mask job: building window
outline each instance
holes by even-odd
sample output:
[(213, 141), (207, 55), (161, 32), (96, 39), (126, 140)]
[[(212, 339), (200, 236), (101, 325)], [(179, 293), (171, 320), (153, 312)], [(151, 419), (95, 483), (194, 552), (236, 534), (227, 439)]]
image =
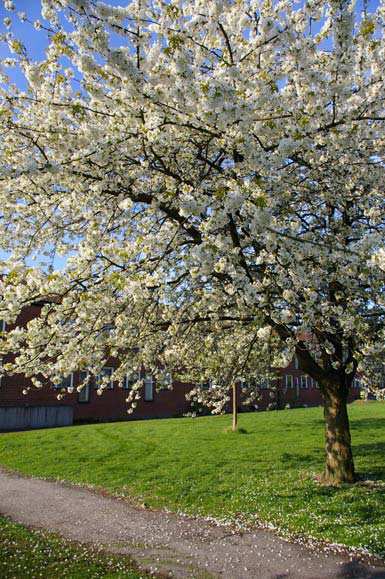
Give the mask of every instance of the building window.
[[(78, 394), (78, 402), (82, 403), (86, 403), (90, 401), (90, 385), (88, 381), (83, 387), (81, 391)], [(79, 373), (79, 381), (80, 383), (84, 382), (87, 378), (89, 374), (83, 371)]]
[(2, 333), (6, 331), (6, 323), (5, 321), (1, 319), (0, 322), (0, 333)]
[(73, 372), (66, 377), (62, 379), (59, 383), (55, 384), (54, 383), (54, 388), (57, 389), (65, 389), (72, 388), (73, 386)]
[(159, 381), (162, 387), (167, 389), (171, 389), (173, 383), (172, 376), (170, 372), (163, 372), (161, 376)]
[(300, 387), (303, 389), (307, 389), (308, 387), (307, 377), (306, 375), (302, 375), (300, 378)]
[(294, 359), (294, 367), (297, 371), (299, 368), (299, 361), (297, 356), (295, 356)]
[(206, 381), (201, 383), (201, 389), (204, 390), (210, 390), (212, 387), (212, 380), (210, 379)]
[(88, 383), (83, 386), (81, 391), (78, 394), (78, 402), (81, 403), (85, 403), (89, 402), (90, 398), (90, 387), (89, 383)]
[(101, 373), (96, 376), (95, 384), (95, 388), (98, 389), (101, 385), (102, 387), (103, 380), (104, 378), (108, 378), (107, 387), (109, 390), (112, 390), (114, 386), (113, 382), (111, 378), (112, 374), (114, 370), (112, 367), (104, 367), (101, 372)]
[(270, 385), (270, 382), (268, 378), (263, 378), (258, 381), (258, 387), (261, 389), (269, 389)]
[(144, 400), (147, 401), (153, 401), (154, 391), (154, 382), (152, 376), (148, 375), (146, 375), (144, 379)]
[(270, 379), (268, 378), (262, 378), (254, 377), (256, 378), (252, 378), (248, 381), (242, 381), (241, 386), (244, 388), (250, 388), (260, 390), (264, 390), (269, 389), (271, 385), (270, 383)]
[(288, 389), (292, 389), (293, 387), (293, 376), (291, 375), (286, 375), (285, 378), (285, 387)]
[(132, 372), (127, 373), (125, 378), (123, 387), (127, 390), (130, 390), (134, 384), (138, 381), (139, 377), (139, 373), (135, 371), (130, 371)]

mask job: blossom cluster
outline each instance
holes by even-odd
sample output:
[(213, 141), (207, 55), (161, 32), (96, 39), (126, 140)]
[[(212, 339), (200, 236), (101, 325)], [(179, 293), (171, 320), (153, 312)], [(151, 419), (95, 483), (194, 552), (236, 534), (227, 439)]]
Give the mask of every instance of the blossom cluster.
[(10, 81), (0, 86), (0, 188), (2, 269), (0, 315), (14, 325), (23, 306), (44, 303), (40, 315), (24, 328), (17, 327), (3, 336), (2, 351), (19, 353), (6, 370), (41, 376), (36, 385), (84, 368), (97, 376), (110, 356), (120, 361), (113, 378), (121, 382), (130, 369), (144, 367), (155, 372), (161, 367), (200, 383), (210, 380), (219, 385), (212, 403), (218, 412), (235, 378), (266, 375), (267, 366), (297, 354), (304, 369), (325, 387), (331, 383), (348, 387), (356, 371), (384, 358), (385, 279), (384, 128), (385, 2), (361, 17), (348, 2), (307, 2), (299, 7), (290, 1), (224, 0), (220, 2), (133, 0), (125, 8), (88, 0), (42, 0), (42, 20), (50, 22), (37, 33), (47, 35), (46, 58), (34, 63), (12, 31), (3, 36), (28, 87), (20, 89)]

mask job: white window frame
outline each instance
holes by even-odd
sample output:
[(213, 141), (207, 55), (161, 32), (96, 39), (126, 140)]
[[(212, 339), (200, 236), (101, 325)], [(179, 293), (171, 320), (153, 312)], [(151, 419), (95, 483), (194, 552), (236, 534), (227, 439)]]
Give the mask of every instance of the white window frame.
[(154, 400), (154, 380), (152, 376), (150, 375), (145, 375), (143, 380), (144, 390), (144, 401), (148, 401), (149, 402)]
[(78, 402), (81, 403), (89, 403), (90, 401), (90, 384), (88, 383), (86, 384), (85, 384), (80, 392), (78, 392)]
[[(78, 402), (81, 403), (90, 403), (91, 389), (90, 381), (89, 381), (83, 386), (82, 391), (78, 392)], [(89, 376), (89, 372), (85, 371), (80, 371), (79, 374), (79, 382), (83, 381)], [(86, 397), (86, 399), (82, 399), (82, 395)]]
[(97, 389), (101, 386), (102, 380), (106, 375), (106, 371), (110, 371), (109, 373), (109, 377), (110, 379), (108, 384), (107, 387), (108, 390), (113, 390), (114, 386), (114, 382), (111, 378), (111, 376), (115, 368), (106, 366), (107, 367), (103, 367), (101, 373), (96, 376), (95, 381), (95, 388)]
[(163, 376), (162, 377), (162, 384), (168, 388), (172, 386), (173, 384), (173, 380), (172, 373), (170, 372), (164, 372)]
[(286, 374), (285, 377), (285, 387), (288, 389), (292, 389), (294, 388), (294, 384), (293, 375), (290, 374)]
[(259, 379), (257, 383), (257, 388), (258, 386), (260, 390), (268, 390), (270, 387), (270, 379), (268, 378), (261, 378), (263, 379)]
[(300, 380), (300, 388), (303, 389), (308, 389), (307, 375), (301, 375)]
[[(62, 378), (61, 382), (58, 384), (54, 384), (54, 388), (58, 390), (63, 388), (67, 390), (69, 388), (73, 388), (74, 380), (74, 376), (72, 372), (70, 374)], [(62, 385), (64, 380), (68, 379), (66, 378), (70, 378), (70, 381), (69, 385), (65, 386)]]
[(126, 373), (126, 374), (123, 387), (126, 391), (131, 389), (133, 384), (139, 380), (140, 376), (139, 372), (137, 371), (133, 371)]
[(206, 391), (211, 389), (212, 387), (212, 380), (210, 379), (207, 380), (201, 383), (201, 389)]

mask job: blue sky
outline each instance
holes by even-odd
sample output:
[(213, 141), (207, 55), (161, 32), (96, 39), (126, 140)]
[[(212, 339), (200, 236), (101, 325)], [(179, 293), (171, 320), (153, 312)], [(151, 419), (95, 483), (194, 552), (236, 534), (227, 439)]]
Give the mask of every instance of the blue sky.
[[(43, 57), (46, 44), (46, 33), (43, 31), (37, 32), (32, 26), (27, 23), (21, 24), (10, 12), (6, 11), (1, 0), (0, 1), (0, 33), (6, 30), (3, 24), (4, 17), (9, 16), (13, 18), (14, 24), (13, 29), (17, 37), (21, 38), (33, 58), (38, 59)], [(32, 20), (38, 19), (42, 21), (40, 10), (41, 5), (39, 0), (13, 0), (17, 11), (23, 11), (27, 13), (28, 17)], [(366, 3), (368, 12), (372, 11), (379, 5), (379, 0), (357, 0), (356, 4), (358, 12), (362, 12)], [(116, 6), (130, 4), (129, 0), (105, 0), (105, 3)], [(8, 51), (4, 46), (0, 44), (0, 58), (8, 55)]]
[[(44, 52), (47, 42), (47, 34), (45, 30), (36, 31), (32, 25), (27, 22), (21, 23), (15, 15), (5, 9), (2, 1), (0, 0), (0, 34), (7, 31), (3, 23), (4, 17), (11, 17), (13, 23), (12, 30), (16, 37), (22, 40), (27, 49), (29, 56), (34, 60), (38, 60), (44, 58)], [(26, 12), (29, 20), (33, 21), (38, 19), (44, 24), (40, 11), (41, 4), (39, 0), (14, 0), (15, 7), (17, 12)], [(358, 0), (356, 3), (358, 12), (361, 13), (366, 5), (368, 12), (375, 10), (379, 3), (379, 0)], [(15, 69), (8, 69), (8, 73), (16, 84), (21, 88), (25, 88), (25, 83), (22, 76), (16, 67)], [(0, 60), (10, 55), (8, 48), (4, 42), (0, 42)], [(105, 0), (105, 3), (116, 6), (129, 4), (131, 0)], [(54, 265), (59, 268), (63, 266), (64, 262), (62, 259), (56, 259)], [(3, 257), (0, 251), (0, 258)]]
[[(3, 23), (4, 17), (9, 17), (14, 21), (11, 29), (15, 36), (23, 42), (27, 49), (28, 55), (34, 60), (39, 60), (44, 58), (44, 51), (47, 44), (47, 34), (45, 30), (36, 31), (30, 23), (26, 22), (22, 23), (14, 13), (5, 10), (2, 0), (0, 0), (0, 33), (6, 32), (7, 30)], [(44, 24), (49, 24), (41, 18), (41, 2), (38, 0), (14, 0), (14, 4), (16, 8), (16, 12), (25, 12), (30, 21), (40, 20)], [(11, 77), (20, 87), (24, 87), (25, 85), (22, 75), (15, 69), (8, 69), (8, 73)], [(9, 51), (5, 43), (0, 43), (0, 60), (7, 57), (12, 56)], [(116, 6), (120, 6), (130, 3), (123, 0), (106, 0), (106, 3)]]

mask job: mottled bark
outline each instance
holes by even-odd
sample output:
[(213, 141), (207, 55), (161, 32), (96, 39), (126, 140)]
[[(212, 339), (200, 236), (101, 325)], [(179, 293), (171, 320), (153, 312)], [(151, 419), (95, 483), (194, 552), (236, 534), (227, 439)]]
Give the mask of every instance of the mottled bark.
[(324, 476), (325, 482), (332, 484), (349, 483), (354, 482), (355, 478), (354, 464), (351, 446), (351, 439), (349, 421), (347, 409), (347, 388), (325, 384), (323, 390), (324, 402), (326, 463)]

